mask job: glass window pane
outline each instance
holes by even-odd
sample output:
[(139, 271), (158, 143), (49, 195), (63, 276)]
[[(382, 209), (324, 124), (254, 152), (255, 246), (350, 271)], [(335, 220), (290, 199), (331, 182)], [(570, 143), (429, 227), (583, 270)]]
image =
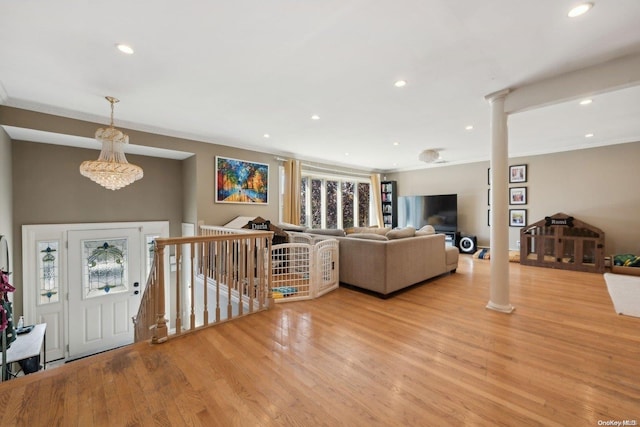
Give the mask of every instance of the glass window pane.
[(326, 223), (326, 228), (334, 229), (338, 227), (338, 181), (326, 181), (326, 205), (325, 209)]
[(354, 226), (354, 182), (342, 182), (341, 191), (342, 189), (342, 228), (349, 228)]
[(83, 254), (84, 263), (83, 270), (83, 288), (85, 298), (91, 298), (116, 293), (128, 291), (128, 251), (127, 253), (128, 242), (126, 238), (119, 239), (99, 240), (86, 240), (82, 241)]
[(37, 246), (38, 252), (39, 288), (38, 304), (42, 305), (44, 304), (55, 303), (59, 301), (59, 241), (40, 241)]
[(322, 202), (321, 198), (322, 190), (322, 180), (316, 179), (312, 179), (311, 184), (311, 228), (322, 228)]
[(358, 183), (358, 226), (362, 227), (366, 227), (370, 225), (369, 215), (370, 195), (370, 185), (367, 183)]

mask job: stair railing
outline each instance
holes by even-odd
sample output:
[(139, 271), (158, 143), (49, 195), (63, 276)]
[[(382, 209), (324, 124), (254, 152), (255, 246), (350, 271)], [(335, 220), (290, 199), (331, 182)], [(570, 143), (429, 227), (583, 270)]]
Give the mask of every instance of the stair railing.
[[(267, 309), (270, 305), (271, 253), (272, 232), (230, 229), (212, 226), (201, 226), (199, 236), (172, 238), (157, 238), (154, 243), (154, 259), (137, 315), (133, 318), (135, 342), (149, 340), (153, 343), (162, 343), (170, 337), (228, 320)], [(213, 320), (208, 317), (213, 310)]]

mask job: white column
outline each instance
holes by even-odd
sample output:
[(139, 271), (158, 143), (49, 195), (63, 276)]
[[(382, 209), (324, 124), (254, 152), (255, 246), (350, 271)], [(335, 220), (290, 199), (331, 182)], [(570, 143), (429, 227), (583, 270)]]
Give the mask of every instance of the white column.
[(509, 282), (508, 239), (509, 235), (508, 214), (508, 146), (507, 115), (504, 110), (505, 97), (509, 93), (508, 89), (485, 96), (491, 106), (491, 199), (490, 262), (490, 300), (486, 307), (490, 309), (510, 314), (514, 309), (509, 300)]

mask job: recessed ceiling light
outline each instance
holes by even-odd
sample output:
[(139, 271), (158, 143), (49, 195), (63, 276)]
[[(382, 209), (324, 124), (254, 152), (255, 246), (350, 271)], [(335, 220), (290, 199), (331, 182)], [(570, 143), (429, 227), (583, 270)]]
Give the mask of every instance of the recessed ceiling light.
[(471, 125), (469, 125), (465, 127), (465, 131), (466, 130), (468, 131), (473, 129), (473, 126)]
[(402, 87), (406, 86), (407, 82), (404, 80), (397, 80), (394, 84), (394, 86), (399, 87), (399, 88)]
[(270, 135), (266, 133), (262, 136), (265, 138), (270, 138)]
[(400, 143), (396, 141), (397, 142), (393, 142), (394, 147), (395, 146), (398, 146)]
[(134, 53), (134, 51), (132, 47), (126, 44), (117, 44), (116, 46), (119, 51), (126, 54), (130, 55)]
[(349, 156), (349, 152), (345, 152), (345, 156)]
[(593, 6), (594, 4), (590, 2), (586, 2), (578, 5), (570, 10), (568, 13), (568, 17), (573, 18), (580, 16), (584, 14), (590, 10)]
[(590, 138), (594, 136), (594, 134), (592, 133), (587, 133), (586, 135), (585, 133), (585, 138)]
[(580, 105), (587, 105), (592, 103), (593, 102), (592, 99), (585, 99), (579, 102)]
[(320, 119), (319, 115), (314, 114), (314, 115), (311, 116), (311, 119), (314, 120), (318, 120)]

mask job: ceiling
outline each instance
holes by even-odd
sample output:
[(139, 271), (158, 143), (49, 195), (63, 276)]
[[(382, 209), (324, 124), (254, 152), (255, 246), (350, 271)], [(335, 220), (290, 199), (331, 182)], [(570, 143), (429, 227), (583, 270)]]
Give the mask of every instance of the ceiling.
[[(588, 14), (569, 20), (567, 12), (577, 1), (561, 0), (514, 1), (510, 0), (337, 0), (139, 1), (29, 0), (2, 2), (0, 18), (0, 101), (6, 105), (108, 124), (109, 105), (103, 96), (110, 95), (121, 99), (115, 110), (116, 126), (256, 150), (315, 162), (384, 171), (430, 167), (417, 159), (422, 149), (437, 148), (448, 165), (489, 159), (490, 142), (488, 94), (507, 88), (516, 88), (564, 73), (640, 52), (640, 0), (599, 0)], [(640, 140), (640, 86), (594, 96), (592, 105), (580, 106), (577, 99), (510, 117), (510, 157)], [(135, 49), (134, 55), (121, 54), (114, 46), (125, 42)], [(408, 82), (403, 88), (393, 86), (399, 78)]]

